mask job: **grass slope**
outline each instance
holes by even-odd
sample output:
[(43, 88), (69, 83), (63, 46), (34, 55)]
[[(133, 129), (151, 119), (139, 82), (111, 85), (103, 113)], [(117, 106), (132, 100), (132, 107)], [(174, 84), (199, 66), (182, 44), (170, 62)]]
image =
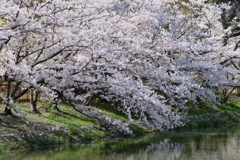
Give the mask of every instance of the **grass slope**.
[[(60, 145), (73, 143), (80, 142), (84, 142), (98, 139), (106, 137), (111, 135), (103, 130), (94, 119), (89, 118), (75, 111), (69, 106), (65, 104), (60, 104), (59, 109), (64, 112), (58, 112), (51, 110), (49, 104), (42, 102), (38, 103), (39, 114), (35, 114), (31, 112), (30, 108), (29, 103), (25, 102), (23, 103), (18, 103), (17, 105), (21, 106), (21, 110), (26, 111), (26, 117), (24, 118), (15, 117), (7, 116), (0, 116), (0, 152), (3, 151), (19, 150), (31, 148), (38, 148), (43, 147)], [(0, 110), (3, 111), (4, 109), (4, 105), (0, 103)]]
[[(106, 132), (104, 128), (102, 128), (96, 120), (85, 116), (77, 112), (67, 104), (62, 103), (58, 107), (63, 112), (57, 112), (50, 109), (51, 107), (48, 103), (39, 101), (37, 105), (40, 112), (39, 114), (32, 113), (28, 102), (22, 102), (16, 103), (22, 110), (26, 112), (26, 117), (24, 118), (5, 116), (0, 116), (0, 152), (37, 148), (62, 145), (76, 143), (84, 143), (89, 141), (110, 138), (115, 136), (110, 133)], [(240, 122), (240, 100), (235, 98), (230, 100), (228, 103), (222, 105), (217, 108), (214, 108), (203, 103), (198, 105), (200, 107), (190, 107), (189, 112), (185, 116), (187, 128), (195, 128), (232, 123), (236, 123)], [(122, 120), (124, 122), (128, 122), (127, 117), (117, 111), (110, 105), (103, 102), (98, 102), (94, 104), (93, 109), (101, 110), (102, 113), (111, 117)], [(140, 124), (136, 122), (131, 124), (131, 128), (136, 136), (152, 131), (150, 129)], [(0, 111), (3, 111), (5, 106), (0, 103)]]
[(199, 107), (190, 107), (187, 115), (185, 117), (184, 115), (186, 126), (185, 124), (184, 128), (199, 128), (206, 127), (217, 126), (235, 123), (240, 123), (240, 101), (239, 97), (233, 97), (226, 103), (219, 105), (221, 106), (215, 107), (209, 106), (208, 104), (204, 103), (200, 104)]

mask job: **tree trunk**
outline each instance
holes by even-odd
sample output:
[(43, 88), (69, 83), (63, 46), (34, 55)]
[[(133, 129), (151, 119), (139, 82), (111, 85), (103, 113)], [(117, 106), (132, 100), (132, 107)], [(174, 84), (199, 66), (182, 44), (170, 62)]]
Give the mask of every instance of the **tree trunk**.
[(13, 116), (13, 115), (10, 105), (10, 99), (11, 85), (11, 80), (7, 78), (7, 97), (6, 106), (4, 110), (4, 114), (3, 112), (4, 115), (9, 115)]
[(57, 93), (58, 97), (54, 98), (52, 104), (51, 105), (51, 109), (61, 113), (63, 113), (63, 111), (61, 111), (58, 107), (58, 100), (60, 99), (61, 95), (61, 93), (59, 91), (55, 90), (53, 90)]
[(35, 89), (30, 89), (30, 99), (31, 109), (33, 113), (39, 113), (39, 111), (37, 109), (37, 103), (38, 95), (38, 91), (34, 90)]
[(31, 109), (33, 113), (39, 113), (37, 109), (37, 106), (35, 101), (33, 101), (29, 102), (31, 103)]
[(223, 99), (223, 103), (227, 103), (234, 90), (238, 88), (237, 87), (233, 87), (230, 91), (230, 89), (227, 89), (223, 90), (223, 94), (224, 98)]
[(91, 96), (91, 97), (87, 99), (84, 103), (84, 105), (88, 106), (92, 104), (96, 97), (95, 96)]
[(58, 108), (58, 103), (52, 103), (52, 105), (51, 109), (61, 113), (63, 112)]
[(7, 115), (14, 116), (12, 112), (12, 111), (9, 106), (6, 106), (4, 110), (4, 113), (2, 114)]

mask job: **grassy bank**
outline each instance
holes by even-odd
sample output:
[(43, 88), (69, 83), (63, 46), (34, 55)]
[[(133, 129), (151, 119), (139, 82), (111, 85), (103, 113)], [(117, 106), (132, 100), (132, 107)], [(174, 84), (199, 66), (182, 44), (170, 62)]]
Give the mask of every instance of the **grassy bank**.
[(240, 123), (240, 101), (239, 97), (232, 97), (227, 103), (221, 104), (221, 105), (217, 107), (213, 107), (203, 103), (201, 106), (197, 107), (190, 107), (187, 115), (183, 117), (183, 121), (187, 124), (182, 128), (197, 128), (210, 127), (214, 126), (214, 127), (218, 126), (231, 124), (236, 123)]
[[(30, 149), (37, 148), (58, 146), (67, 144), (91, 142), (91, 141), (108, 139), (116, 137), (116, 136), (108, 132), (103, 128), (99, 124), (96, 120), (85, 116), (77, 112), (68, 105), (63, 103), (58, 106), (61, 111), (60, 113), (55, 110), (51, 110), (49, 104), (45, 102), (38, 102), (38, 110), (41, 112), (37, 114), (32, 113), (28, 102), (19, 102), (17, 105), (21, 106), (21, 109), (27, 113), (25, 118), (6, 116), (0, 116), (0, 152), (5, 152), (9, 151)], [(183, 117), (186, 124), (183, 128), (198, 128), (224, 125), (232, 123), (240, 123), (240, 100), (235, 98), (230, 100), (228, 103), (222, 105), (217, 108), (210, 107), (206, 105), (202, 105), (201, 107), (190, 107), (188, 114)], [(110, 108), (110, 106), (103, 103), (97, 103), (95, 107), (103, 113), (117, 119), (121, 119), (122, 121), (127, 122), (127, 118), (122, 114)], [(134, 132), (133, 136), (138, 136), (152, 131), (138, 123), (132, 123), (131, 128)], [(0, 103), (0, 110), (3, 111), (5, 106)]]
[[(77, 143), (81, 143), (92, 142), (90, 141), (109, 139), (117, 136), (108, 132), (101, 126), (97, 120), (87, 117), (77, 112), (67, 104), (61, 103), (58, 107), (60, 111), (52, 110), (50, 105), (48, 103), (39, 101), (37, 105), (40, 113), (35, 114), (31, 112), (30, 105), (28, 102), (20, 102), (15, 105), (20, 105), (22, 110), (26, 113), (24, 118), (7, 116), (0, 115), (0, 152), (38, 148), (58, 146), (63, 145)], [(122, 114), (117, 112), (113, 110), (109, 110), (103, 103), (98, 103), (98, 107), (96, 109), (100, 109), (102, 113), (109, 116), (113, 118), (120, 119), (124, 122), (129, 121)], [(138, 124), (133, 123), (131, 127), (134, 133), (133, 136), (145, 133), (150, 131), (147, 127), (142, 127)], [(0, 110), (3, 111), (5, 106), (4, 104), (0, 104)]]

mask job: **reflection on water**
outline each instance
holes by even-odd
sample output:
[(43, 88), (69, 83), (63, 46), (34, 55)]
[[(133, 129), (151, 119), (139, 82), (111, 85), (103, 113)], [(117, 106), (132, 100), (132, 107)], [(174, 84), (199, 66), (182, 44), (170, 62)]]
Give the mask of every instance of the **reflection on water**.
[(240, 160), (240, 125), (236, 125), (234, 126), (217, 128), (188, 131), (181, 131), (162, 134), (150, 135), (136, 139), (128, 139), (116, 141), (99, 142), (90, 144), (69, 147), (51, 148), (18, 153), (6, 154), (0, 154), (0, 160), (114, 160), (184, 160)]

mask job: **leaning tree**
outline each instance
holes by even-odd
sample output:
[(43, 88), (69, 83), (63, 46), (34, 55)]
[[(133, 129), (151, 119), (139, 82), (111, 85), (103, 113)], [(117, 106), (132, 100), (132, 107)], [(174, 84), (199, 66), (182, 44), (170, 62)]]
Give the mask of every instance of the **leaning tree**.
[[(151, 127), (159, 130), (172, 128), (182, 124), (180, 115), (187, 110), (187, 102), (191, 101), (197, 103), (200, 98), (214, 104), (218, 101), (216, 94), (219, 87), (224, 87), (235, 84), (225, 76), (231, 72), (205, 54), (210, 52), (217, 54), (216, 46), (218, 42), (215, 37), (211, 38), (204, 29), (205, 21), (201, 21), (206, 15), (193, 16), (181, 10), (178, 5), (171, 1), (155, 1), (129, 0), (118, 1), (108, 0), (100, 2), (96, 0), (72, 0), (68, 1), (60, 0), (18, 0), (2, 0), (0, 11), (1, 22), (0, 27), (0, 75), (9, 87), (7, 93), (2, 97), (6, 105), (5, 114), (12, 114), (12, 109), (16, 109), (13, 102), (29, 90), (38, 90), (45, 100), (53, 100), (55, 104), (60, 102), (62, 97), (71, 104), (74, 109), (87, 116), (95, 118), (108, 129), (112, 131), (131, 133), (127, 125), (118, 120), (114, 120), (93, 109), (89, 100), (95, 97), (101, 98), (113, 104), (114, 108), (128, 115), (129, 119), (143, 121)], [(212, 7), (210, 4), (204, 4), (202, 9)], [(186, 7), (192, 8), (195, 6), (185, 2)]]

